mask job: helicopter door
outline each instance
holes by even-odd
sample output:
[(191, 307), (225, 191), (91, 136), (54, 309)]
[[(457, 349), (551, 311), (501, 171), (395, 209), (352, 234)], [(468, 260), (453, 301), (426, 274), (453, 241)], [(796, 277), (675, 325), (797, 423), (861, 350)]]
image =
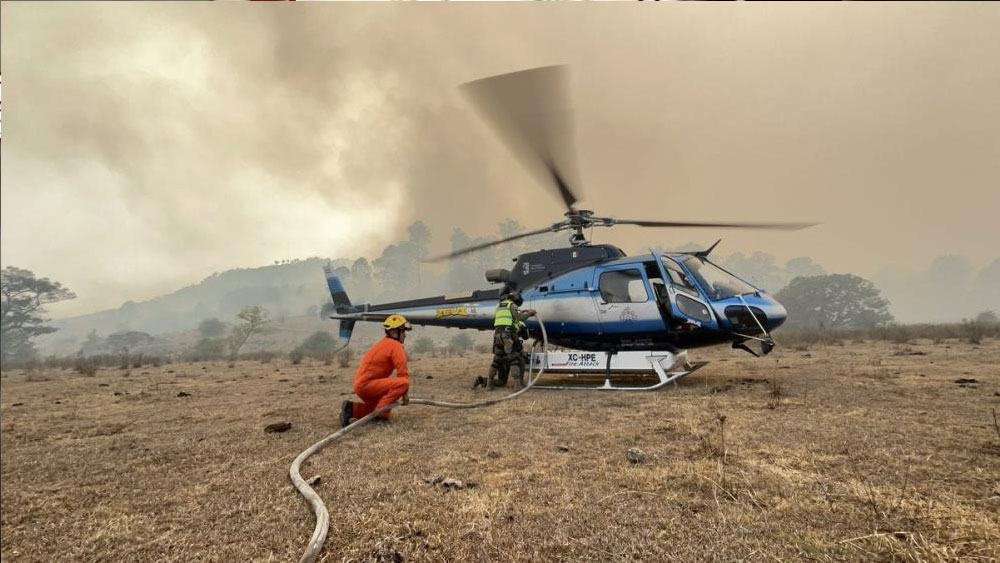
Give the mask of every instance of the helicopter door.
[(669, 302), (669, 312), (676, 324), (685, 323), (707, 328), (717, 328), (718, 324), (713, 315), (710, 307), (690, 281), (687, 275), (679, 265), (671, 259), (652, 252), (663, 280), (667, 280), (666, 295)]
[(639, 334), (664, 330), (665, 325), (641, 263), (596, 270), (595, 285), (598, 291), (594, 293), (598, 315), (604, 334)]

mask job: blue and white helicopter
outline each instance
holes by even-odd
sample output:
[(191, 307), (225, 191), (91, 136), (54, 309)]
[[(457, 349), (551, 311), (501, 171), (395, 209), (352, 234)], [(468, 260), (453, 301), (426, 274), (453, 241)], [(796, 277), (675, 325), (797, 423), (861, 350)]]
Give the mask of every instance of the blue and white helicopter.
[[(565, 67), (543, 67), (482, 79), (465, 85), (466, 92), (491, 119), (513, 150), (527, 164), (544, 173), (550, 185), (555, 187), (567, 209), (562, 220), (546, 227), (437, 256), (427, 261), (447, 260), (496, 245), (543, 233), (570, 231), (569, 247), (520, 253), (512, 269), (496, 269), (485, 272), (486, 281), (500, 286), (455, 296), (441, 296), (379, 304), (352, 305), (341, 281), (329, 269), (325, 270), (335, 309), (331, 318), (340, 320), (340, 337), (347, 342), (357, 321), (381, 322), (391, 314), (403, 314), (412, 324), (493, 331), (494, 314), (503, 292), (517, 290), (524, 299), (523, 307), (536, 310), (544, 323), (549, 344), (576, 351), (532, 355), (532, 367), (545, 366), (545, 373), (602, 374), (602, 385), (535, 385), (541, 387), (646, 390), (664, 386), (704, 365), (688, 363), (685, 350), (727, 343), (758, 356), (748, 344), (757, 343), (763, 355), (775, 347), (771, 332), (786, 320), (786, 310), (773, 296), (713, 263), (708, 257), (719, 241), (704, 251), (680, 253), (654, 252), (630, 256), (614, 245), (589, 243), (584, 234), (585, 229), (622, 225), (680, 228), (700, 227), (796, 230), (811, 226), (807, 223), (694, 222), (630, 220), (595, 216), (592, 211), (576, 208), (577, 198), (556, 165), (552, 143), (554, 129), (566, 129), (551, 101), (559, 98)], [(658, 380), (648, 385), (620, 386), (616, 375), (655, 374)], [(546, 100), (548, 106), (543, 115), (524, 110), (538, 100)], [(540, 328), (537, 318), (526, 321), (530, 336), (540, 338)]]

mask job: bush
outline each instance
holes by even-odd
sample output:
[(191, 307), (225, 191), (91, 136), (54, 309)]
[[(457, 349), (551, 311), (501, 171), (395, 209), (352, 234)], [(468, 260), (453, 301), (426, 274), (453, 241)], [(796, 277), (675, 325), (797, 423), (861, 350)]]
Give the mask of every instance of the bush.
[(226, 351), (226, 343), (224, 339), (220, 338), (202, 338), (196, 344), (193, 351), (195, 361), (210, 359), (218, 359), (224, 356)]
[(434, 352), (435, 346), (434, 341), (430, 338), (426, 336), (422, 336), (416, 340), (411, 350), (415, 353), (421, 354), (430, 352)]
[(914, 332), (910, 327), (892, 323), (881, 327), (872, 327), (869, 332), (875, 340), (889, 341), (896, 344), (909, 344), (914, 337)]
[(449, 345), (450, 349), (457, 353), (461, 353), (470, 351), (473, 349), (474, 341), (469, 335), (463, 332), (455, 335), (449, 341)]
[(260, 363), (265, 364), (270, 363), (278, 355), (274, 352), (270, 351), (262, 351), (257, 354), (257, 358), (259, 359)]
[(98, 369), (98, 364), (95, 359), (91, 358), (78, 357), (75, 362), (74, 369), (77, 372), (88, 377), (94, 377)]
[(971, 344), (977, 345), (981, 344), (982, 340), (987, 333), (987, 328), (985, 324), (974, 321), (966, 321), (962, 323), (962, 332), (965, 339)]
[(290, 358), (293, 365), (297, 365), (301, 363), (305, 355), (303, 351), (299, 347), (290, 352)]
[(306, 356), (321, 360), (326, 360), (331, 356), (336, 345), (336, 340), (333, 335), (325, 331), (316, 331), (311, 335), (299, 346), (299, 350)]

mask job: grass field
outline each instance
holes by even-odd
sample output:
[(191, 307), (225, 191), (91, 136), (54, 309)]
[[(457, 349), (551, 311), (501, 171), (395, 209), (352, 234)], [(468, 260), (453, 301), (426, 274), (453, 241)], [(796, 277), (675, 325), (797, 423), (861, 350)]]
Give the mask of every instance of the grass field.
[[(534, 391), (508, 404), (465, 412), (414, 406), (398, 409), (393, 425), (364, 428), (307, 462), (302, 475), (322, 477), (316, 488), (331, 511), (332, 526), (321, 561), (996, 561), (1000, 556), (1000, 434), (991, 412), (1000, 410), (1000, 340), (974, 345), (958, 341), (782, 347), (763, 360), (723, 348), (691, 352), (691, 359), (713, 362), (674, 388), (647, 394)], [(313, 529), (312, 512), (288, 482), (288, 465), (301, 450), (336, 429), (340, 401), (349, 396), (353, 369), (282, 361), (178, 364), (129, 371), (103, 368), (92, 378), (69, 371), (9, 371), (2, 375), (2, 561), (295, 561)], [(483, 354), (458, 358), (414, 358), (412, 396), (472, 401), (489, 395), (469, 388), (490, 360)], [(463, 490), (444, 490), (433, 482), (442, 476), (476, 484)], [(291, 421), (286, 433), (263, 433), (266, 423)]]

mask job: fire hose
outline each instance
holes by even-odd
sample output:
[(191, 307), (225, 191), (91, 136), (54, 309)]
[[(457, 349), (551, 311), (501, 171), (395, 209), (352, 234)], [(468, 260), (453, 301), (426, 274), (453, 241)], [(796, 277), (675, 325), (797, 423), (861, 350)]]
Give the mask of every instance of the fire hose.
[[(298, 455), (292, 463), (289, 470), (290, 478), (297, 490), (311, 505), (315, 515), (315, 528), (305, 551), (298, 562), (302, 563), (311, 563), (315, 561), (325, 542), (329, 526), (329, 513), (321, 498), (300, 473), (300, 466), (310, 457), (390, 409), (405, 406), (398, 402), (377, 410), (320, 440)], [(542, 351), (546, 355), (536, 376), (532, 377), (532, 362), (529, 362), (526, 386), (521, 389), (504, 397), (467, 403), (456, 403), (417, 398), (410, 399), (408, 404), (458, 409), (478, 408), (493, 405), (513, 399), (529, 391), (543, 373), (547, 363), (548, 343), (546, 330), (543, 321), (536, 315), (542, 337)], [(536, 339), (531, 348), (531, 358), (538, 343)]]

